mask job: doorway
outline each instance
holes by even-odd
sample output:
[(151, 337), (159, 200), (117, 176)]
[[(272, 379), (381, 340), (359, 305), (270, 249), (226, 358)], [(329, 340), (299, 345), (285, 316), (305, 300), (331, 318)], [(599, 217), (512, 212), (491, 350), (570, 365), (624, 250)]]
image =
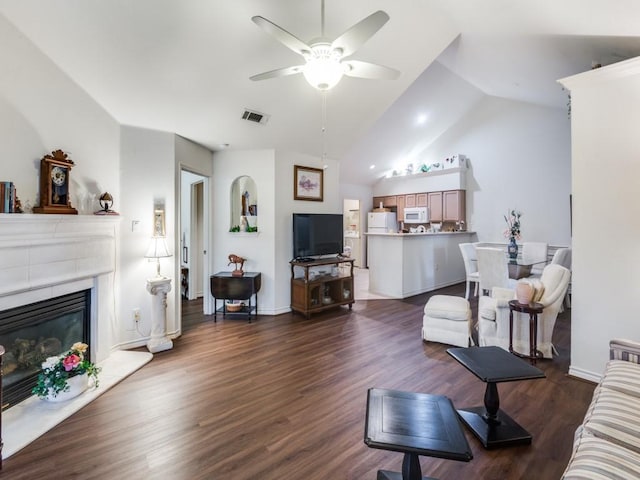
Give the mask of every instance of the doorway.
[(212, 303), (208, 294), (209, 262), (207, 253), (209, 241), (209, 213), (208, 202), (209, 194), (208, 189), (209, 181), (208, 177), (182, 169), (181, 174), (180, 239), (180, 284), (182, 301), (202, 299), (202, 308), (204, 315), (211, 313)]
[(354, 261), (354, 266), (359, 267), (364, 266), (361, 243), (362, 239), (360, 212), (360, 200), (354, 199), (343, 199), (343, 224), (344, 238), (343, 240), (344, 250)]

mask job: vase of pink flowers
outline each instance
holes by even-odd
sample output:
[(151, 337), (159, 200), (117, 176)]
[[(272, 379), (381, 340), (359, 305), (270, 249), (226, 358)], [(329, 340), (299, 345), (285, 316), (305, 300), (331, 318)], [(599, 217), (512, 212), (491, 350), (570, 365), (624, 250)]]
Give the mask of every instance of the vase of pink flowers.
[(68, 350), (60, 355), (47, 358), (42, 364), (42, 371), (39, 375), (36, 385), (33, 389), (32, 393), (48, 401), (57, 402), (68, 400), (77, 396), (87, 389), (91, 378), (94, 386), (98, 387), (98, 375), (101, 369), (94, 364), (87, 358), (88, 350), (87, 344), (78, 341)]
[(518, 246), (515, 240), (520, 240), (520, 222), (521, 212), (512, 209), (504, 218), (508, 228), (504, 232), (504, 236), (509, 239), (507, 249), (510, 259), (515, 260), (518, 254)]

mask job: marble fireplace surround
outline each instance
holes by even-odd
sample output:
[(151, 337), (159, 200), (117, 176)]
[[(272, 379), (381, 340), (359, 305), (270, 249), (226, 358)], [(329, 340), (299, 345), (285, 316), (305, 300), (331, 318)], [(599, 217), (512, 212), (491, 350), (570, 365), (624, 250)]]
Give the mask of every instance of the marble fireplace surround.
[(112, 351), (118, 340), (113, 329), (116, 323), (114, 281), (116, 269), (116, 254), (120, 217), (111, 216), (73, 215), (0, 214), (0, 311), (86, 289), (91, 289), (90, 328), (90, 343), (92, 350), (92, 360), (103, 367), (99, 388), (90, 390), (76, 399), (56, 404), (47, 404), (35, 397), (31, 397), (3, 412), (2, 424), (3, 458), (7, 458), (149, 361), (153, 356), (146, 352)]

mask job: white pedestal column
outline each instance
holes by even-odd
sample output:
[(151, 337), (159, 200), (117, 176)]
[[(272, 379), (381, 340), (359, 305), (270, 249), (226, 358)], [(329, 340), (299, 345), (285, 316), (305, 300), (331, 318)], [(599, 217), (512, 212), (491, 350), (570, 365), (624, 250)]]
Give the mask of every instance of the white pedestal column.
[(173, 346), (172, 340), (166, 336), (166, 311), (167, 301), (166, 303), (167, 294), (171, 289), (171, 279), (164, 277), (159, 277), (147, 280), (147, 290), (152, 294), (152, 314), (151, 335), (147, 345), (148, 350), (153, 353), (171, 349)]

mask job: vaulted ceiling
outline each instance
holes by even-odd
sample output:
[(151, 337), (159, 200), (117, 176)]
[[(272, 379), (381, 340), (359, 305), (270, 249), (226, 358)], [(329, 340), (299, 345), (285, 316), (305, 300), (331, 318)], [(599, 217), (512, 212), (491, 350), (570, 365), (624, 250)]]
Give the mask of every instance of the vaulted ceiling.
[[(299, 75), (253, 82), (248, 77), (269, 70), (299, 64), (301, 58), (255, 25), (250, 17), (260, 14), (306, 42), (320, 35), (320, 0), (4, 0), (0, 0), (0, 12), (120, 123), (176, 133), (214, 150), (277, 148), (340, 160), (342, 182), (371, 184), (402, 155), (428, 146), (485, 94), (565, 109), (568, 97), (555, 80), (590, 69), (593, 63), (608, 64), (640, 55), (640, 2), (633, 0), (371, 0), (326, 0), (325, 35), (333, 39), (376, 10), (386, 10), (391, 20), (351, 57), (389, 66), (402, 72), (398, 80), (369, 80), (346, 77), (328, 93), (324, 118), (322, 96)], [(246, 108), (269, 115), (265, 125), (248, 122), (240, 117)], [(429, 120), (415, 128), (418, 115)]]

